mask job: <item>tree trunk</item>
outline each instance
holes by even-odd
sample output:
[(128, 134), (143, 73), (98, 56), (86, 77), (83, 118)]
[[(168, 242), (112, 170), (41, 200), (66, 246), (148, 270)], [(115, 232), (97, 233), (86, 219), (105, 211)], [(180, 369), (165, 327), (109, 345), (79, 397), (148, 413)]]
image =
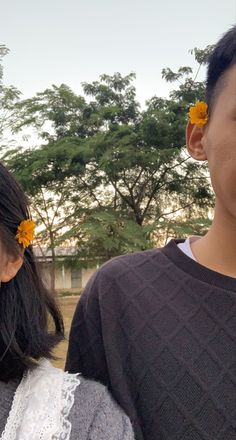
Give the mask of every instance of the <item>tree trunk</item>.
[(54, 240), (54, 236), (52, 231), (50, 231), (50, 246), (52, 254), (51, 271), (50, 270), (51, 280), (51, 289), (52, 293), (55, 293), (55, 279), (56, 261), (55, 247)]

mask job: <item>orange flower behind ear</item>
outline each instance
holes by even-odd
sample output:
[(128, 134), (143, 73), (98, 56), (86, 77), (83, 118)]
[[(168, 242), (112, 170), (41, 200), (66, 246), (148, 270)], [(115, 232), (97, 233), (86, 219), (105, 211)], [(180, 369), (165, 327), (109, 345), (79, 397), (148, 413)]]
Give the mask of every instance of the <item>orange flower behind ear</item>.
[(32, 220), (23, 220), (18, 227), (16, 237), (20, 245), (21, 243), (24, 249), (27, 248), (34, 239), (35, 235), (35, 222)]
[(195, 106), (190, 107), (189, 114), (189, 116), (191, 124), (195, 124), (196, 126), (200, 128), (206, 124), (208, 120), (208, 115), (207, 110), (208, 112), (208, 107), (206, 103), (202, 101), (198, 101), (195, 105)]

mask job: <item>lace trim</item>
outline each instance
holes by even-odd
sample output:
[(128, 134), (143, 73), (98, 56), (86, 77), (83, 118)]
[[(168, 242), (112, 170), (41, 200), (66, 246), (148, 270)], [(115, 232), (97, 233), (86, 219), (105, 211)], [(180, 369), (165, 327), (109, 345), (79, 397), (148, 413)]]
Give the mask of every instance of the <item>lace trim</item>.
[(74, 396), (75, 390), (80, 383), (78, 375), (69, 374), (55, 368), (47, 361), (43, 360), (39, 366), (34, 371), (28, 371), (17, 388), (6, 425), (0, 440), (69, 440), (71, 432), (72, 426), (68, 418), (72, 407), (74, 403)]
[(75, 391), (80, 382), (78, 375), (74, 375), (66, 373), (64, 373), (64, 378), (62, 392), (62, 409), (61, 413), (62, 423), (62, 431), (59, 437), (53, 437), (53, 440), (69, 440), (70, 438), (71, 431), (72, 427), (71, 423), (68, 419), (71, 409), (74, 403), (74, 397)]

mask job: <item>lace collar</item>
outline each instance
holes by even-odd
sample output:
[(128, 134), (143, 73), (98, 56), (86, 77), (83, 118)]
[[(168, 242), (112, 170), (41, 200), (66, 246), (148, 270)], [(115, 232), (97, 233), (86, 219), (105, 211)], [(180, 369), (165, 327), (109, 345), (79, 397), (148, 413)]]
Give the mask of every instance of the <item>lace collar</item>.
[(53, 367), (47, 360), (43, 360), (35, 369), (26, 373), (22, 379), (15, 393), (10, 413), (4, 430), (0, 440), (70, 440), (71, 424), (68, 419), (69, 414), (74, 402), (74, 393), (76, 388), (80, 383), (78, 375), (68, 374), (59, 369)]

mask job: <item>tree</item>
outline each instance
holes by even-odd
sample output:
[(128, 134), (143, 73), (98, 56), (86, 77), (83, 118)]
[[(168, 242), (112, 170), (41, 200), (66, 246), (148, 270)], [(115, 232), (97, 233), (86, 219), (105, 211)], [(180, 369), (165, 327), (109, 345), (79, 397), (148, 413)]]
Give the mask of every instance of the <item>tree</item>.
[(10, 129), (14, 125), (15, 119), (15, 112), (13, 109), (15, 104), (18, 100), (20, 96), (20, 92), (16, 88), (12, 86), (6, 87), (3, 83), (3, 58), (9, 53), (9, 49), (4, 45), (0, 43), (0, 150), (5, 147), (6, 140), (4, 136), (7, 130), (9, 137)]
[[(100, 110), (102, 114), (113, 115), (108, 126), (103, 125), (103, 131), (85, 140), (86, 158), (87, 164), (93, 164), (92, 173), (102, 176), (102, 185), (113, 188), (113, 209), (122, 213), (123, 218), (127, 217), (141, 226), (152, 222), (157, 223), (160, 219), (172, 214), (165, 209), (172, 204), (173, 212), (190, 209), (203, 211), (206, 204), (210, 204), (212, 195), (210, 189), (205, 166), (200, 166), (190, 160), (183, 151), (185, 140), (185, 128), (189, 106), (195, 102), (196, 98), (203, 99), (204, 84), (195, 82), (189, 76), (193, 71), (188, 67), (181, 67), (176, 75), (168, 69), (163, 71), (163, 76), (169, 80), (184, 80), (179, 88), (171, 93), (171, 99), (152, 98), (148, 103), (147, 110), (141, 112), (135, 104), (135, 93), (131, 83), (133, 77), (126, 77), (124, 83), (120, 82), (119, 92), (125, 93), (127, 85), (132, 92), (132, 118), (127, 119), (123, 107), (116, 104), (114, 112), (114, 102), (120, 102), (115, 97), (115, 91), (116, 77), (102, 76), (101, 81), (86, 85), (85, 90), (96, 99), (99, 95)], [(205, 60), (201, 51), (201, 64)], [(200, 55), (195, 48), (194, 54)], [(103, 108), (106, 103), (106, 112)], [(108, 84), (111, 90), (107, 90)]]
[[(141, 110), (136, 98), (136, 93), (133, 81), (135, 77), (133, 73), (123, 77), (118, 72), (111, 76), (103, 74), (97, 82), (83, 84), (85, 97), (77, 96), (66, 85), (54, 86), (30, 99), (17, 103), (18, 119), (15, 130), (21, 130), (29, 126), (36, 128), (43, 142), (40, 147), (19, 153), (8, 153), (8, 162), (37, 207), (46, 206), (45, 212), (58, 212), (58, 201), (62, 200), (65, 214), (58, 230), (56, 221), (54, 230), (49, 222), (44, 221), (46, 237), (52, 248), (58, 243), (69, 239), (78, 243), (78, 255), (109, 257), (121, 253), (149, 247), (167, 231), (173, 231), (173, 223), (183, 228), (183, 221), (195, 231), (197, 227), (191, 220), (191, 216), (201, 219), (212, 202), (212, 195), (205, 166), (200, 166), (191, 160), (184, 150), (186, 121), (189, 106), (199, 99), (203, 99), (204, 83), (196, 81), (192, 71), (188, 66), (183, 66), (175, 73), (168, 69), (163, 69), (163, 78), (169, 81), (179, 81), (179, 86), (171, 92), (169, 99), (154, 97), (148, 100), (146, 110)], [(193, 53), (199, 65), (205, 62), (206, 52), (194, 49)], [(48, 236), (53, 231), (53, 239)], [(44, 196), (49, 193), (48, 199)]]

